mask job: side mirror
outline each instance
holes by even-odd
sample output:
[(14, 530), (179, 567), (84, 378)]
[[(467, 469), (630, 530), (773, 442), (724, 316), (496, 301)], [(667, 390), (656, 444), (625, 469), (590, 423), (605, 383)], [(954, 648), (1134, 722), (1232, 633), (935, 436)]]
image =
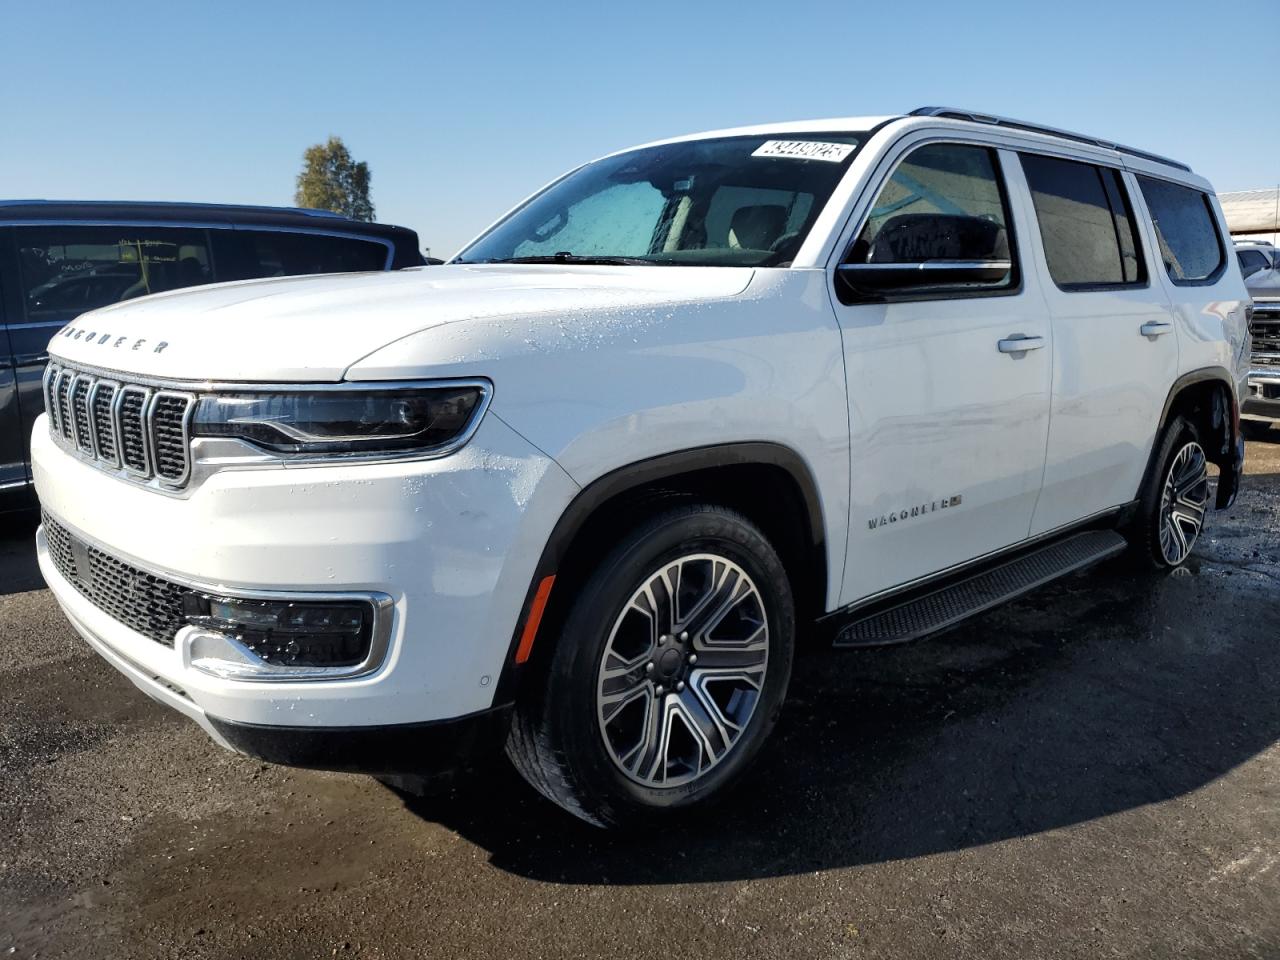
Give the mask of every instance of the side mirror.
[(1013, 264), (1007, 259), (990, 259), (986, 260), (927, 260), (915, 263), (845, 263), (837, 267), (838, 276), (857, 294), (876, 295), (906, 292), (925, 289), (999, 283), (1009, 274)]

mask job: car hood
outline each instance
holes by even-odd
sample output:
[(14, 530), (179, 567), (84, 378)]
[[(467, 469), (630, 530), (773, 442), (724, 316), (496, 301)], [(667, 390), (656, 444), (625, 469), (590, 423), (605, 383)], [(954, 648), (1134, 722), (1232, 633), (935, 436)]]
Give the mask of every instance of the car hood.
[(750, 268), (445, 265), (390, 272), (280, 278), (208, 286), (154, 295), (84, 313), (52, 338), (49, 353), (67, 362), (149, 377), (190, 380), (306, 382), (340, 381), (349, 367), (372, 352), (405, 336), (448, 324), (483, 318), (522, 317), (550, 313), (566, 316), (729, 297), (744, 291), (754, 273)]

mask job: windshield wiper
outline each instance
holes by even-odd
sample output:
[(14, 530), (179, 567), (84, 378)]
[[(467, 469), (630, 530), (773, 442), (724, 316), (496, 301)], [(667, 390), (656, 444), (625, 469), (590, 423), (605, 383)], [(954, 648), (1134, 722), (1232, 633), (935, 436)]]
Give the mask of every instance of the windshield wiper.
[(527, 256), (504, 258), (493, 258), (483, 262), (490, 263), (517, 264), (573, 264), (596, 265), (653, 265), (654, 261), (644, 258), (612, 256), (578, 255), (566, 251), (562, 251), (551, 255)]

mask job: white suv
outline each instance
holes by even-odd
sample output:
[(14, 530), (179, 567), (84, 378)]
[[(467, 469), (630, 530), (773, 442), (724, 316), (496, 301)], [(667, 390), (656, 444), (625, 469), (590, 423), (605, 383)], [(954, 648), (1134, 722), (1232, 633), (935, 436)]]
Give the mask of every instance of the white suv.
[(1210, 505), (1231, 504), (1243, 465), (1238, 399), (1248, 369), (1247, 294), (1210, 185), (1179, 163), (1093, 138), (964, 111), (928, 107), (910, 115), (778, 124), (678, 138), (614, 154), (576, 169), (520, 205), (444, 267), (229, 284), (157, 296), (88, 313), (56, 335), (32, 457), (45, 519), (37, 540), (42, 571), (69, 618), (92, 646), (147, 693), (191, 717), (221, 743), (274, 762), (393, 775), (429, 772), (503, 747), (538, 790), (584, 819), (605, 825), (672, 812), (720, 792), (743, 773), (773, 727), (788, 687), (796, 633), (822, 617), (839, 647), (895, 642), (930, 633), (1125, 547), (1160, 569), (1184, 562)]

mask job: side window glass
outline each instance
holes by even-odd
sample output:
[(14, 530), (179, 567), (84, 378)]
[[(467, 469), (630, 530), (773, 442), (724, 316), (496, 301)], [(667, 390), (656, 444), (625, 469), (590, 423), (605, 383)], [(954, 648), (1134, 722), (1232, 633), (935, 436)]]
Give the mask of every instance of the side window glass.
[(1043, 155), (1025, 154), (1019, 156), (1029, 185), (1051, 277), (1060, 288), (1069, 289), (1144, 283), (1146, 278), (1136, 244), (1137, 230), (1118, 170)]
[(1252, 250), (1247, 250), (1238, 252), (1237, 256), (1244, 277), (1248, 277), (1258, 272), (1267, 266), (1266, 258), (1260, 252)]
[(379, 271), (386, 268), (388, 248), (381, 243), (355, 238), (260, 230), (236, 231), (249, 239), (248, 262), (245, 266), (248, 277), (255, 278), (328, 273)]
[(66, 322), (91, 309), (149, 294), (212, 282), (211, 263), (206, 233), (202, 230), (159, 228), (77, 226), (15, 227), (16, 243), (21, 269), (27, 321), (32, 322)]
[(1154, 223), (1162, 257), (1170, 277), (1176, 283), (1192, 283), (1211, 280), (1225, 262), (1225, 253), (1207, 196), (1198, 190), (1159, 179), (1139, 176), (1138, 180)]
[[(845, 261), (852, 264), (916, 264), (931, 261), (1011, 261), (1010, 215), (999, 177), (996, 152), (984, 147), (940, 143), (923, 146), (906, 155), (881, 189), (866, 222)], [(1017, 284), (1016, 269), (1010, 268), (996, 279), (961, 284), (965, 290), (982, 292), (1013, 288)]]

